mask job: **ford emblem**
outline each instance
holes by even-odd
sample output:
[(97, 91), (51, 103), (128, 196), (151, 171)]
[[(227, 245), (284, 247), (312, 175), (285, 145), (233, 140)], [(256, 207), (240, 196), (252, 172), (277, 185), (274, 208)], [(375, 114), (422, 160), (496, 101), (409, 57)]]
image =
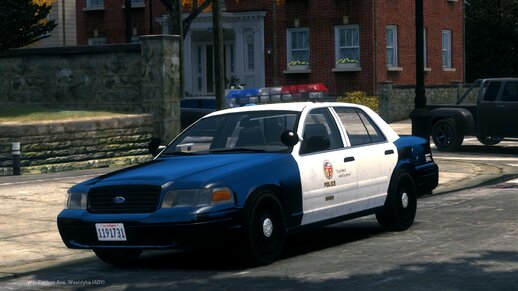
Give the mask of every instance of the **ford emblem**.
[(123, 201), (124, 203), (126, 199), (124, 197), (120, 196), (113, 198), (113, 202), (119, 204), (123, 203)]

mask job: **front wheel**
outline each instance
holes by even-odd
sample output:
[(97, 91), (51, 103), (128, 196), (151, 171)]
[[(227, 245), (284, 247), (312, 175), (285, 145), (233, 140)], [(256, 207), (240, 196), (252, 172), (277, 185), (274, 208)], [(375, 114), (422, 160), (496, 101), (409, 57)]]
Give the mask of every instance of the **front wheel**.
[(138, 249), (94, 249), (93, 251), (99, 259), (106, 263), (119, 266), (123, 266), (128, 265), (136, 261), (142, 252), (142, 250)]
[(270, 264), (279, 258), (282, 252), (286, 235), (286, 230), (283, 207), (278, 198), (273, 194), (269, 192), (263, 192), (253, 198), (247, 206), (245, 212), (245, 233), (249, 254), (252, 261), (259, 264), (264, 265)]
[(484, 137), (480, 136), (477, 136), (478, 141), (483, 144), (487, 146), (490, 146), (495, 145), (501, 142), (504, 139), (501, 137), (496, 137), (488, 136)]
[(432, 136), (434, 143), (439, 150), (444, 151), (454, 151), (458, 149), (461, 145), (464, 139), (464, 135), (458, 127), (454, 120), (450, 118), (444, 118), (446, 119), (441, 119), (435, 123), (432, 129)]
[(384, 228), (391, 231), (403, 231), (409, 228), (413, 223), (416, 215), (417, 201), (416, 188), (412, 176), (407, 172), (403, 170), (397, 170), (389, 187), (387, 197), (384, 205), (382, 209), (376, 213), (376, 217), (379, 224)]

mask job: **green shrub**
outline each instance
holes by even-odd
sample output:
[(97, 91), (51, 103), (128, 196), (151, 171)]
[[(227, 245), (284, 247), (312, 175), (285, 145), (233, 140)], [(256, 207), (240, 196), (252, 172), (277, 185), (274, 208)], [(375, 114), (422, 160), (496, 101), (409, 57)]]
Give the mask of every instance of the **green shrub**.
[(361, 91), (355, 91), (351, 92), (347, 92), (342, 96), (337, 98), (337, 101), (340, 102), (352, 103), (366, 106), (367, 107), (368, 107), (379, 114), (379, 98), (376, 96), (368, 96), (365, 92)]

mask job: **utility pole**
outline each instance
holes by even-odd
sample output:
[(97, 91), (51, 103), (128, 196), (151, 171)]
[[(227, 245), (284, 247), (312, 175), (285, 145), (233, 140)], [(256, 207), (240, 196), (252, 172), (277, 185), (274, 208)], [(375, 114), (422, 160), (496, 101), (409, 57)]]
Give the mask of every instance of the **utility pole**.
[(224, 61), (223, 52), (223, 32), (221, 24), (221, 9), (220, 0), (212, 0), (213, 31), (214, 60), (215, 86), (216, 109), (219, 110), (223, 109), (225, 107), (224, 84), (224, 66), (223, 59)]
[(412, 121), (412, 135), (419, 136), (429, 140), (430, 132), (429, 124), (430, 116), (428, 111), (426, 108), (426, 101), (424, 79), (424, 23), (423, 0), (416, 0), (415, 12), (416, 32), (416, 83), (414, 103), (416, 108), (411, 112), (410, 117)]

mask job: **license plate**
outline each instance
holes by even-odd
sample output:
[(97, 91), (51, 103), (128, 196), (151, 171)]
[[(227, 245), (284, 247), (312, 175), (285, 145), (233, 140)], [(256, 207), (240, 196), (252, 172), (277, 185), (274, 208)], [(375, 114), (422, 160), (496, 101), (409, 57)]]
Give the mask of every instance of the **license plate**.
[(122, 223), (97, 223), (96, 225), (95, 223), (97, 234), (98, 240), (101, 241), (125, 241), (127, 240), (125, 231), (124, 226)]

